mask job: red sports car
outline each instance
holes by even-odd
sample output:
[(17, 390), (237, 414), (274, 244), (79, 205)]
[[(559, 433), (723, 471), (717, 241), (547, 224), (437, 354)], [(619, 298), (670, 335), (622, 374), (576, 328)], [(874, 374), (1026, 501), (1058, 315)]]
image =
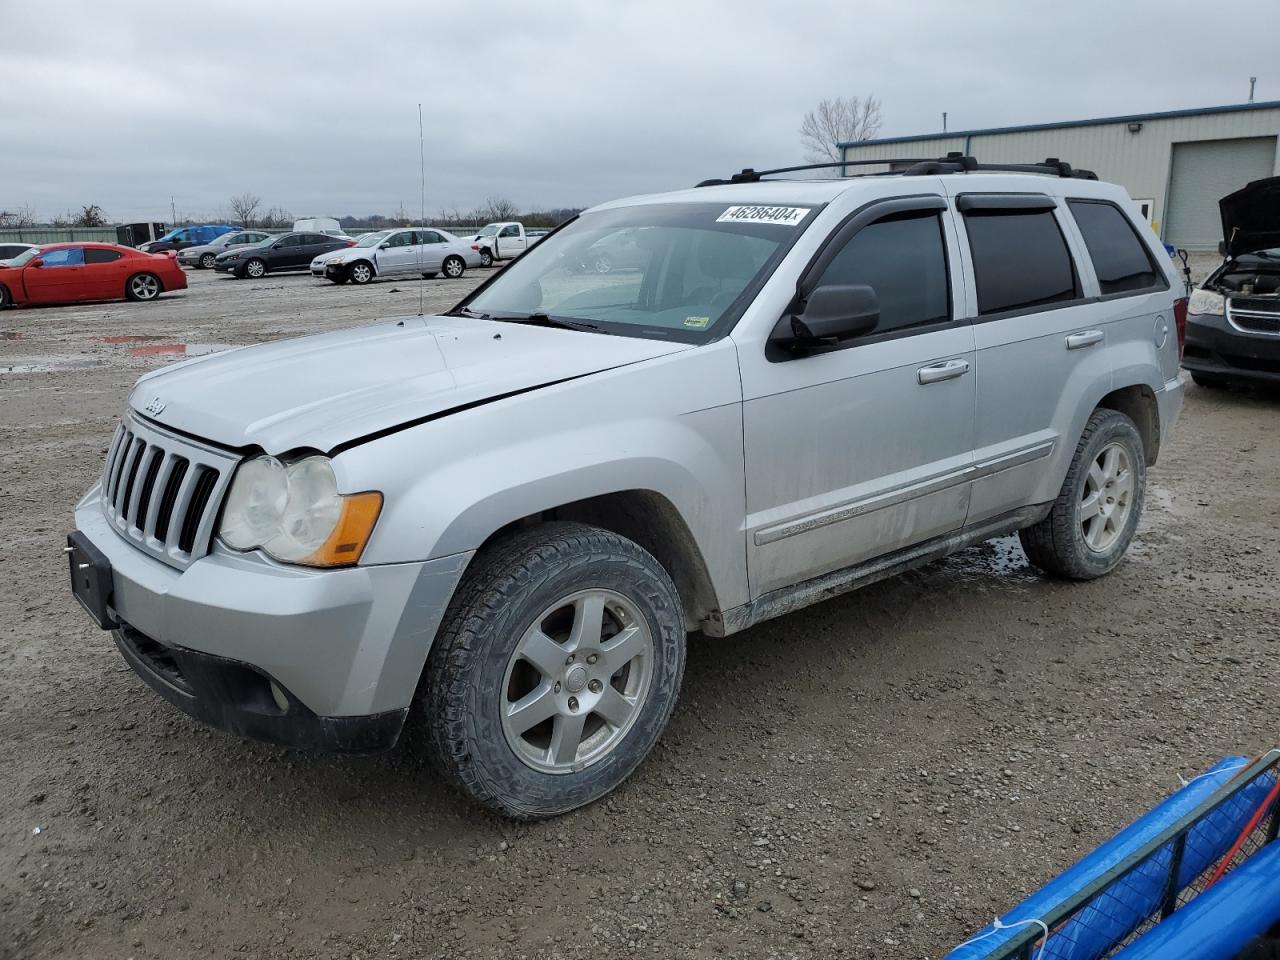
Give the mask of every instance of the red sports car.
[(17, 305), (117, 300), (153, 301), (164, 291), (186, 289), (186, 275), (171, 253), (149, 254), (127, 247), (112, 244), (84, 242), (52, 244), (29, 250), (0, 267), (0, 308)]

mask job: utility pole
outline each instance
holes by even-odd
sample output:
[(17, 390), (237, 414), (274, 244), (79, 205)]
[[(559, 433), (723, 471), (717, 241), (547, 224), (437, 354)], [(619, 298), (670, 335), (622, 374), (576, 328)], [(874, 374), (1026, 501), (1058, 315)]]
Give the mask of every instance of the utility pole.
[(171, 228), (176, 226), (176, 219), (177, 221), (176, 212), (176, 207), (174, 202), (174, 198), (171, 194), (171, 217), (172, 217), (170, 225)]
[(947, 112), (943, 110), (942, 115), (942, 132), (946, 133), (947, 129)]
[(1257, 78), (1256, 77), (1250, 77), (1250, 88), (1248, 102), (1252, 103), (1255, 99), (1255, 87)]

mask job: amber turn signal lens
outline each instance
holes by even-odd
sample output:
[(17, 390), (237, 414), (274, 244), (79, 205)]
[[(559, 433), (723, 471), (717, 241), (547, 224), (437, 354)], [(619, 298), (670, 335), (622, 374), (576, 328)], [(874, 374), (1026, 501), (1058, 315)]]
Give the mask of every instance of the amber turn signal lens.
[(357, 563), (371, 535), (379, 515), (382, 504), (382, 495), (378, 492), (367, 492), (343, 496), (342, 512), (333, 532), (320, 548), (300, 562), (306, 565), (324, 567), (348, 566)]

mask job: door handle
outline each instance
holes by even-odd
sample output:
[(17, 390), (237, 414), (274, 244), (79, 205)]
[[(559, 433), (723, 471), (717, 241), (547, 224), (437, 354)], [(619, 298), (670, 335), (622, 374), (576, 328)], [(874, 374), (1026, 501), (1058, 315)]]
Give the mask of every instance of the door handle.
[(1104, 335), (1103, 331), (1097, 330), (1090, 330), (1071, 334), (1066, 337), (1066, 349), (1071, 350), (1082, 349), (1100, 343), (1104, 339)]
[(926, 385), (957, 378), (968, 372), (969, 368), (968, 360), (953, 359), (941, 363), (929, 365), (918, 369), (917, 376), (919, 384)]

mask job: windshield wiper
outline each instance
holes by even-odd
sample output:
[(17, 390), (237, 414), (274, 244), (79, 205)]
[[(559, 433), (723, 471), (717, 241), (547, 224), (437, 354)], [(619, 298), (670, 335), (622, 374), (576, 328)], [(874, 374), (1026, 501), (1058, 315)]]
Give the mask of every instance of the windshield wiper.
[(525, 323), (543, 326), (582, 331), (597, 331), (601, 328), (597, 325), (584, 321), (555, 317), (544, 312), (532, 312), (534, 313), (488, 317), (491, 319), (503, 322)]
[(492, 318), (488, 314), (476, 312), (465, 306), (461, 306), (445, 315), (454, 316), (460, 316), (478, 319), (482, 319), (487, 320)]

